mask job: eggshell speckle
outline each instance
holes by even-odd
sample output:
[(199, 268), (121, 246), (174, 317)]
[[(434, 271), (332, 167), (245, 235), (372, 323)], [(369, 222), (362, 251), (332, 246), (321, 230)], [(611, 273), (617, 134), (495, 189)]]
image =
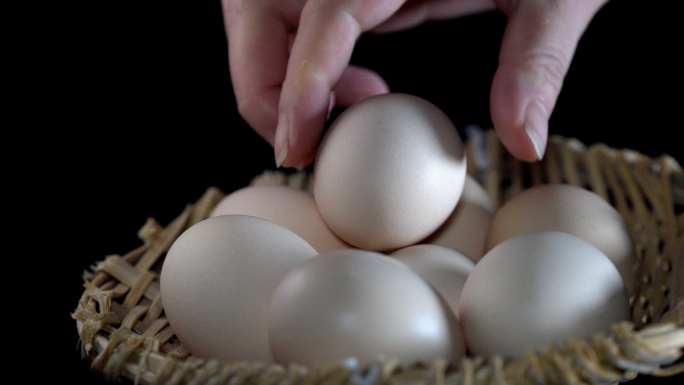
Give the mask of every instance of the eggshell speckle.
[(289, 230), (260, 218), (238, 215), (225, 215), (207, 219), (194, 225), (181, 234), (169, 250), (162, 266), (160, 288), (165, 313), (170, 325), (180, 340), (194, 356), (226, 362), (246, 360), (273, 362), (267, 338), (266, 310), (272, 294), (282, 277), (299, 262), (319, 254), (301, 238)]
[(638, 262), (634, 243), (627, 224), (615, 209), (598, 195), (590, 191), (576, 186), (564, 184), (550, 184), (532, 187), (519, 193), (499, 208), (492, 221), (486, 242), (485, 252), (491, 249), (505, 240), (520, 234), (544, 230), (565, 232), (579, 237), (599, 248), (616, 266), (630, 294), (635, 286), (636, 270)]
[(301, 263), (287, 274), (278, 287), (273, 297), (269, 311), (269, 337), (275, 359), (282, 364), (299, 364), (311, 367), (325, 367), (353, 357), (363, 366), (381, 357), (398, 359), (406, 365), (422, 360), (445, 359), (453, 363), (464, 355), (463, 339), (456, 319), (433, 289), (405, 265), (387, 256), (369, 251), (348, 249), (329, 252)]
[(452, 212), (462, 192), (466, 173), (466, 161), (464, 147), (456, 129), (446, 115), (430, 102), (414, 96), (402, 94), (385, 94), (369, 98), (347, 109), (332, 125), (323, 139), (315, 162), (314, 175), (314, 196), (322, 216), (330, 228), (345, 241), (362, 249), (381, 251), (392, 250), (413, 244), (425, 238), (437, 229)]
[(327, 227), (318, 210), (313, 195), (309, 192), (282, 185), (262, 185), (242, 188), (226, 196), (212, 211), (211, 216), (235, 214), (254, 216), (271, 221), (292, 231), (301, 237), (320, 253), (353, 247), (340, 239)]
[(513, 357), (520, 357), (526, 348), (542, 349), (548, 344), (561, 342), (569, 337), (588, 337), (596, 333), (608, 331), (613, 323), (629, 319), (629, 300), (622, 280), (616, 268), (599, 249), (576, 236), (561, 232), (543, 231), (524, 234), (506, 240), (487, 253), (475, 267), (467, 279), (461, 295), (459, 317), (469, 351), (475, 355), (501, 354)]

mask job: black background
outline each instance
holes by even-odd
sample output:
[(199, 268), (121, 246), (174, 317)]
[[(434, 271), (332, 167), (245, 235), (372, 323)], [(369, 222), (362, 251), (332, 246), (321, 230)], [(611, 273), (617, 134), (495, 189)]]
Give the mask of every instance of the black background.
[[(237, 113), (228, 70), (226, 43), (219, 0), (189, 2), (97, 2), (62, 4), (53, 21), (50, 8), (44, 10), (48, 27), (37, 41), (38, 58), (24, 92), (37, 100), (41, 108), (25, 115), (26, 120), (49, 124), (41, 135), (42, 173), (31, 181), (37, 219), (46, 217), (54, 239), (45, 269), (56, 282), (50, 281), (53, 326), (51, 334), (58, 337), (51, 345), (60, 364), (54, 375), (73, 383), (100, 383), (102, 377), (88, 373), (88, 363), (80, 360), (75, 322), (70, 317), (82, 292), (81, 271), (110, 254), (122, 254), (140, 245), (135, 233), (149, 216), (165, 224), (181, 212), (186, 203), (194, 202), (211, 185), (228, 192), (243, 186), (264, 169), (275, 169), (272, 149), (246, 125)], [(580, 43), (550, 122), (550, 133), (577, 137), (587, 144), (602, 142), (617, 148), (631, 148), (651, 156), (670, 155), (681, 161), (684, 157), (681, 140), (674, 137), (681, 129), (681, 60), (674, 55), (681, 50), (681, 28), (671, 1), (644, 2), (623, 0), (609, 2), (595, 17)], [(491, 128), (488, 100), (505, 19), (499, 12), (492, 12), (457, 20), (427, 24), (412, 30), (388, 35), (363, 35), (351, 61), (377, 70), (386, 80), (393, 91), (419, 95), (438, 105), (449, 115), (460, 130), (469, 123)], [(650, 376), (634, 381), (635, 385), (652, 383)]]

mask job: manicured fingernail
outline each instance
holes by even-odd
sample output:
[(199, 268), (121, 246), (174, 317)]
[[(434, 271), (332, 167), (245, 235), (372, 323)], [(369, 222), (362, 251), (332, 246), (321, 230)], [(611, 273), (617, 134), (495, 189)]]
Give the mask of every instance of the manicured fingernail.
[(275, 141), (274, 146), (276, 166), (280, 168), (288, 153), (288, 147), (289, 125), (288, 120), (285, 114), (281, 114), (279, 117), (278, 124), (276, 130)]
[(546, 109), (540, 102), (533, 100), (528, 105), (525, 113), (524, 124), (524, 128), (530, 140), (534, 147), (538, 160), (542, 160), (545, 152), (548, 134), (548, 115)]

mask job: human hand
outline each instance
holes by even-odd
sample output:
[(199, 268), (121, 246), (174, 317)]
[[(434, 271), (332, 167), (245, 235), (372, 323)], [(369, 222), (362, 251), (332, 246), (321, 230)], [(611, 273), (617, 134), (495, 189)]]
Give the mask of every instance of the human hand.
[(491, 87), (490, 106), (492, 121), (503, 143), (513, 155), (522, 160), (533, 161), (543, 157), (548, 134), (548, 119), (554, 107), (579, 39), (594, 15), (607, 0), (370, 0), (366, 1), (334, 0), (222, 0), (229, 46), (231, 74), (240, 113), (256, 132), (273, 145), (278, 166), (302, 168), (312, 162), (329, 111), (335, 104), (347, 106), (373, 95), (388, 92), (389, 88), (379, 75), (367, 69), (348, 65), (355, 43), (362, 33), (370, 31), (380, 33), (409, 28), (428, 20), (445, 19), (497, 8), (506, 13), (508, 20), (500, 50), (499, 65)]

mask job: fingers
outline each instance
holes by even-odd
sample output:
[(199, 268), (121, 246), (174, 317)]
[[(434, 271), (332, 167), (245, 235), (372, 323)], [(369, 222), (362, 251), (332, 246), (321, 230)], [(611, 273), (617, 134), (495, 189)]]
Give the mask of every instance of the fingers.
[(387, 92), (386, 84), (374, 73), (356, 68), (347, 69), (355, 42), (362, 32), (374, 27), (392, 15), (402, 4), (403, 0), (349, 1), (323, 0), (309, 0), (302, 11), (299, 26), (287, 67), (287, 71), (280, 98), (277, 126), (274, 147), (277, 165), (302, 168), (309, 164), (314, 158), (317, 146), (327, 115), (331, 92), (345, 74), (344, 80), (335, 91), (339, 102), (349, 102), (368, 94)]
[(389, 92), (389, 88), (385, 81), (375, 72), (365, 68), (349, 65), (343, 72), (339, 80), (334, 89), (334, 93), (336, 97), (336, 104), (342, 106), (346, 107), (356, 103), (370, 96)]
[(568, 0), (525, 0), (511, 1), (499, 0), (499, 7), (508, 14), (508, 21), (500, 50), (499, 65), (493, 81), (490, 97), (492, 121), (502, 142), (513, 155), (522, 160), (533, 161), (542, 159), (546, 146), (548, 134), (548, 120), (554, 107), (579, 40), (593, 16), (607, 0), (572, 1)]
[(229, 48), (229, 62), (231, 70), (231, 78), (240, 114), (252, 128), (272, 145), (274, 144), (279, 98), (288, 58), (288, 35), (290, 28), (276, 11), (253, 3), (245, 6), (235, 6), (236, 1), (223, 0), (223, 9)]
[(440, 20), (474, 14), (495, 9), (495, 4), (494, 0), (409, 0), (389, 19), (373, 29), (373, 32), (380, 33), (387, 33), (407, 29), (418, 25), (430, 20)]

